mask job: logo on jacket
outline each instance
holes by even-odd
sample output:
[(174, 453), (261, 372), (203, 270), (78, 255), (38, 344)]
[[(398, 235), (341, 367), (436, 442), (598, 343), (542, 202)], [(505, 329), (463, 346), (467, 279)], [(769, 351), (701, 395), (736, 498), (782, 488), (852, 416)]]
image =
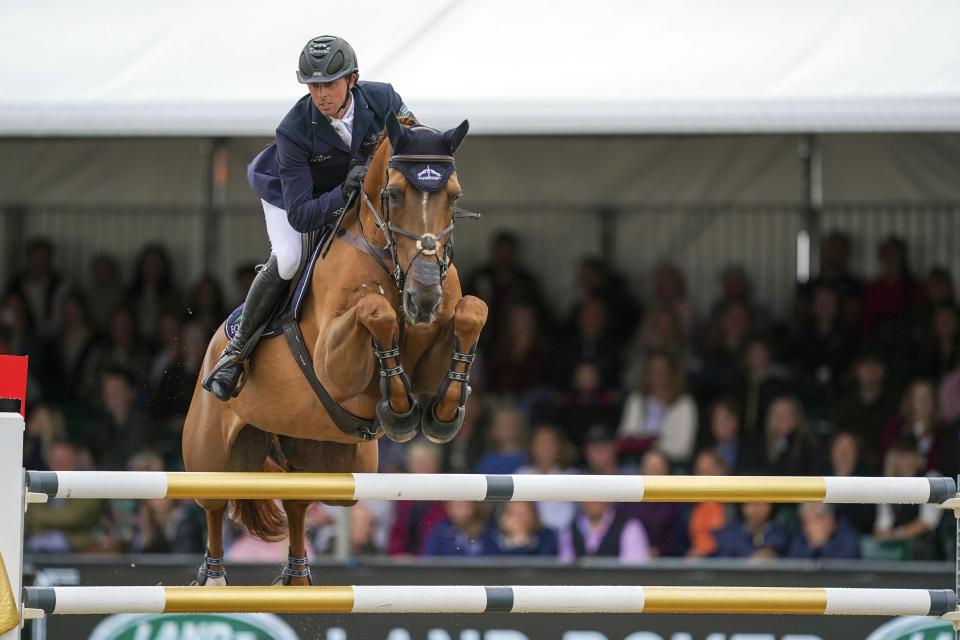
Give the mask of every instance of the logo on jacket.
[(421, 181), (425, 181), (434, 182), (438, 181), (442, 179), (442, 174), (434, 170), (427, 164), (426, 168), (417, 173), (417, 179)]
[(321, 154), (316, 156), (315, 156), (310, 159), (311, 163), (318, 163), (323, 162), (332, 158), (334, 156), (330, 155)]

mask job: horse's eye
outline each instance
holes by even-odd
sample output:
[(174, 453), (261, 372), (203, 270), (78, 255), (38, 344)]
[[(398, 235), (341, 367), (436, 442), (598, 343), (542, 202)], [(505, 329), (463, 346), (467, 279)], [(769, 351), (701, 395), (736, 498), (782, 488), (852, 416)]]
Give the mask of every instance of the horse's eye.
[(391, 189), (387, 191), (387, 195), (390, 203), (393, 206), (399, 206), (401, 202), (401, 193), (397, 190)]

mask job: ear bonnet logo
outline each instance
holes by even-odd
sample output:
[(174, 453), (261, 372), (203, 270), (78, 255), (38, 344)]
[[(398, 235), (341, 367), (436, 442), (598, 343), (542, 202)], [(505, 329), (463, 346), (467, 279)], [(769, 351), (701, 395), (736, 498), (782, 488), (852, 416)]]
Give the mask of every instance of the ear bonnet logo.
[(427, 181), (434, 182), (438, 181), (442, 179), (442, 174), (434, 170), (427, 164), (426, 168), (417, 173), (417, 179), (421, 181)]

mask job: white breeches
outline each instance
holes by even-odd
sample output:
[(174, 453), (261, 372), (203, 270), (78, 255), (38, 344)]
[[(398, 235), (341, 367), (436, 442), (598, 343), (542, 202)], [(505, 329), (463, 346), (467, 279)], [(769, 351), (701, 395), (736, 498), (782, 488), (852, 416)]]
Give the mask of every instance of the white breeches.
[(301, 262), (303, 241), (300, 233), (289, 224), (286, 211), (269, 203), (265, 200), (261, 200), (263, 207), (267, 231), (271, 246), (271, 253), (277, 257), (279, 276), (287, 281), (293, 278)]

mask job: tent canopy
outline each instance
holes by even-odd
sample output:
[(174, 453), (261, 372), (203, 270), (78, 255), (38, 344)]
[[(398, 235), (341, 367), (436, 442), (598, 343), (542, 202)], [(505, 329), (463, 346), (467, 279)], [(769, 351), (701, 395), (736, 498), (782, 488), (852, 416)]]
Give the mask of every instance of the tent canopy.
[(305, 92), (293, 75), (297, 56), (306, 39), (324, 32), (345, 36), (358, 51), (362, 78), (392, 82), (416, 114), (427, 124), (445, 128), (469, 117), (474, 134), (610, 134), (907, 131), (960, 131), (960, 3), (943, 0), (848, 2), (844, 0), (614, 1), (509, 1), (422, 0), (410, 6), (359, 0), (347, 3), (299, 2), (278, 3), (172, 0), (148, 4), (115, 0), (14, 2), (0, 6), (0, 136), (126, 136), (268, 136), (292, 102)]

